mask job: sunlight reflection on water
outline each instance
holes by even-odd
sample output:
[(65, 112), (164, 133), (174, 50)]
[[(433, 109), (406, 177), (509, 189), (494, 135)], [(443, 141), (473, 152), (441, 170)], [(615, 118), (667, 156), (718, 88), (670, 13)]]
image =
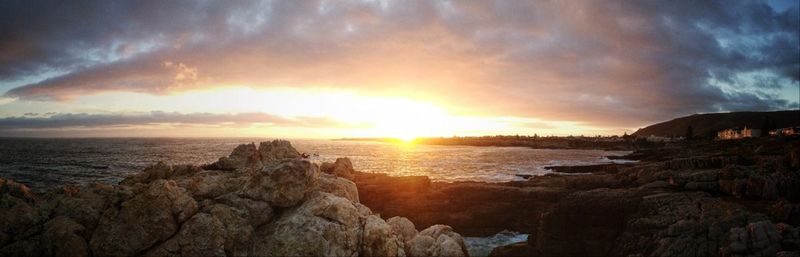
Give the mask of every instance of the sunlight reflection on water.
[[(130, 173), (140, 171), (147, 166), (163, 160), (170, 164), (200, 164), (213, 162), (222, 156), (227, 156), (236, 145), (243, 143), (266, 141), (266, 139), (230, 138), (117, 138), (95, 139), (6, 139), (0, 139), (0, 176), (26, 183), (35, 189), (39, 189), (66, 184), (81, 184), (90, 182), (117, 183)], [(434, 146), (368, 142), (315, 140), (292, 140), (293, 144), (299, 151), (318, 155), (311, 158), (316, 161), (333, 161), (338, 157), (350, 157), (356, 170), (366, 172), (387, 173), (393, 175), (428, 175), (435, 181), (462, 181), (466, 180), (499, 182), (523, 180), (515, 174), (527, 174), (540, 175), (549, 172), (543, 167), (555, 165), (581, 165), (612, 162), (604, 156), (611, 155), (621, 155), (628, 152), (613, 152), (597, 150), (550, 150), (508, 147)]]

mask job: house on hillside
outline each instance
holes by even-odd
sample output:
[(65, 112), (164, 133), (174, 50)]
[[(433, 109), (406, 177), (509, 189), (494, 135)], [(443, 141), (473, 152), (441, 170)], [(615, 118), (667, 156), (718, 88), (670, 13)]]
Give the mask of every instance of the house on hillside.
[(761, 135), (761, 129), (751, 129), (744, 127), (743, 129), (735, 128), (728, 129), (721, 131), (717, 132), (717, 140), (727, 140), (747, 138), (760, 137)]
[(769, 135), (772, 136), (787, 136), (800, 135), (800, 127), (789, 127), (785, 128), (781, 128), (769, 131)]

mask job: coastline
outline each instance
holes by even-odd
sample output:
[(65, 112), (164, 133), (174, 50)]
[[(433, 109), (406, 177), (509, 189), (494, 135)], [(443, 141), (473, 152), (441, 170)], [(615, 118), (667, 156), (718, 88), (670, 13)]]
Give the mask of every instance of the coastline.
[[(526, 180), (498, 183), (476, 182), (435, 182), (424, 176), (393, 177), (389, 175), (359, 172), (346, 158), (316, 166), (300, 159), (298, 152), (282, 143), (240, 145), (228, 157), (204, 166), (158, 164), (127, 178), (118, 185), (65, 186), (35, 195), (23, 185), (5, 179), (0, 187), (0, 200), (3, 204), (0, 226), (0, 253), (23, 256), (52, 254), (58, 249), (72, 250), (71, 255), (126, 253), (134, 255), (191, 255), (193, 249), (203, 249), (227, 255), (261, 255), (299, 253), (318, 255), (331, 249), (366, 256), (365, 249), (391, 256), (402, 252), (407, 256), (448, 256), (453, 253), (468, 254), (462, 237), (489, 237), (503, 231), (512, 231), (529, 235), (526, 241), (495, 248), (490, 256), (545, 256), (578, 255), (608, 256), (631, 255), (681, 256), (689, 252), (698, 256), (772, 255), (793, 253), (800, 249), (800, 138), (766, 138), (737, 141), (696, 141), (688, 144), (638, 150), (622, 158), (639, 161), (634, 163), (551, 167), (558, 172)], [(333, 240), (327, 248), (311, 248), (298, 242), (305, 240), (325, 240), (289, 221), (298, 219), (322, 225), (316, 229), (343, 231), (341, 235), (375, 235), (370, 243)], [(152, 227), (136, 213), (141, 209), (176, 226)], [(358, 222), (348, 222), (341, 212), (318, 215), (339, 208), (349, 209)], [(444, 244), (414, 239), (423, 234), (434, 239), (444, 236)], [(122, 245), (102, 240), (124, 237), (136, 239)], [(349, 229), (365, 226), (367, 220), (372, 220), (375, 230)], [(276, 225), (288, 232), (276, 237)], [(229, 238), (231, 231), (248, 231)], [(209, 236), (218, 243), (206, 245)]]

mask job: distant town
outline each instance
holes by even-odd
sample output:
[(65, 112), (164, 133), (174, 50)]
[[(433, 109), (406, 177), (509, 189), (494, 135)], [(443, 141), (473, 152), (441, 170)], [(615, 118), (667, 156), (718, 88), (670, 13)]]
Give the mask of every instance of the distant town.
[[(540, 136), (536, 134), (532, 135), (501, 135), (469, 137), (471, 136), (435, 137), (415, 138), (413, 144), (438, 145), (498, 146), (520, 146), (547, 149), (590, 149), (623, 150), (660, 146), (669, 143), (684, 141), (688, 139), (697, 140), (732, 140), (763, 137), (789, 137), (800, 136), (800, 126), (772, 129), (765, 133), (760, 129), (744, 127), (740, 128), (736, 127), (719, 131), (714, 138), (692, 135), (692, 129), (689, 125), (684, 136), (629, 135), (595, 136)], [(393, 142), (404, 142), (403, 140), (392, 138), (344, 138), (337, 140), (348, 141), (370, 141)]]

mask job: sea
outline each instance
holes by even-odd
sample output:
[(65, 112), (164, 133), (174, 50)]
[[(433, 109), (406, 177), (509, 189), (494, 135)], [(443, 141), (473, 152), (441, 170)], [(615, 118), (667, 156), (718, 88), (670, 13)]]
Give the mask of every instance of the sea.
[[(24, 183), (36, 191), (68, 184), (84, 184), (94, 182), (116, 184), (127, 176), (159, 161), (163, 161), (169, 164), (202, 164), (214, 162), (223, 156), (227, 156), (237, 145), (271, 140), (264, 138), (55, 138), (51, 139), (37, 138), (0, 138), (0, 177), (11, 179)], [(544, 167), (563, 165), (585, 165), (618, 162), (625, 160), (611, 160), (606, 156), (618, 156), (630, 153), (623, 151), (545, 149), (534, 149), (523, 147), (492, 147), (424, 145), (363, 141), (319, 140), (291, 140), (292, 145), (300, 152), (309, 154), (311, 160), (319, 162), (332, 161), (339, 157), (349, 157), (357, 171), (383, 173), (395, 176), (420, 175), (428, 176), (434, 181), (468, 181), (501, 182), (524, 180), (523, 175), (540, 175), (551, 173)]]
[[(164, 161), (169, 164), (202, 164), (214, 162), (222, 156), (226, 156), (239, 144), (272, 140), (265, 138), (0, 138), (0, 177), (17, 181), (26, 184), (35, 191), (39, 191), (68, 184), (85, 184), (95, 182), (115, 184), (127, 176), (159, 161)], [(620, 162), (625, 160), (610, 160), (607, 156), (620, 156), (630, 153), (625, 151), (546, 149), (534, 149), (523, 147), (493, 147), (425, 145), (362, 141), (320, 140), (291, 140), (292, 145), (300, 152), (309, 154), (314, 162), (334, 161), (338, 157), (349, 157), (357, 171), (383, 173), (395, 176), (420, 175), (428, 176), (434, 181), (468, 181), (501, 182), (526, 180), (522, 175), (543, 175), (551, 172), (544, 167), (563, 165), (584, 165)], [(528, 235), (505, 231), (491, 237), (479, 238), (465, 238), (472, 256), (485, 256), (496, 246), (523, 241)]]

